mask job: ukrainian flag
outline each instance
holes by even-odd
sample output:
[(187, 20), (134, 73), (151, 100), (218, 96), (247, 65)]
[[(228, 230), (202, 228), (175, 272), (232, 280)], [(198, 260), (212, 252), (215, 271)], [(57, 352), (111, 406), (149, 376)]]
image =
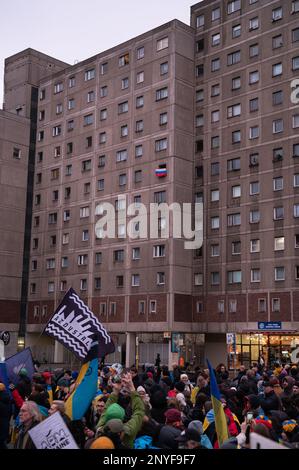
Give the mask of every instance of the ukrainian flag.
[(76, 381), (74, 390), (65, 403), (66, 413), (71, 420), (79, 420), (83, 417), (95, 396), (98, 388), (98, 341), (94, 341), (91, 346), (91, 348), (82, 366)]
[(215, 424), (219, 447), (229, 438), (226, 416), (224, 412), (223, 406), (220, 400), (220, 394), (213, 369), (210, 364), (208, 360), (207, 360), (210, 376), (210, 387), (211, 397), (214, 413), (215, 420)]

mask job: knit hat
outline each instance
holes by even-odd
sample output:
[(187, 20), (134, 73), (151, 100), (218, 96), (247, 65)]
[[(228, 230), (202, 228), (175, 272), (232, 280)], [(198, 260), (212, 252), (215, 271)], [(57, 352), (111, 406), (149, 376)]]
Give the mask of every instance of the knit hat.
[(111, 439), (110, 439), (107, 437), (103, 436), (98, 438), (91, 444), (90, 449), (114, 449), (115, 447)]
[(4, 385), (1, 381), (0, 383), (0, 392), (3, 391), (7, 390), (6, 389), (5, 384)]
[(180, 442), (186, 442), (189, 440), (195, 441), (200, 443), (201, 437), (200, 433), (197, 430), (188, 428), (187, 430), (182, 432), (181, 435), (174, 439), (177, 441)]
[(113, 433), (119, 433), (123, 431), (124, 427), (124, 426), (123, 422), (119, 419), (110, 419), (107, 423), (106, 421), (105, 430), (106, 432), (106, 429)]
[(146, 393), (146, 391), (144, 387), (143, 386), (139, 386), (137, 387), (137, 391), (138, 393), (142, 392)]
[(292, 419), (288, 420), (283, 421), (282, 425), (284, 432), (290, 433), (293, 432), (296, 427), (298, 427), (296, 420)]
[(258, 424), (263, 424), (269, 429), (273, 428), (272, 427), (272, 421), (266, 416), (264, 415), (260, 415), (255, 418), (255, 423)]
[(116, 403), (114, 403), (108, 407), (105, 413), (105, 423), (106, 423), (112, 419), (120, 419), (122, 422), (125, 416), (125, 411), (121, 406)]
[(171, 424), (176, 422), (181, 421), (181, 412), (178, 410), (174, 408), (170, 408), (172, 409), (168, 409), (164, 414), (164, 415), (166, 418), (166, 424)]
[(50, 379), (52, 376), (52, 374), (50, 372), (46, 371), (42, 373), (42, 377), (46, 380)]
[(191, 421), (188, 426), (188, 429), (191, 429), (196, 430), (201, 436), (203, 433), (203, 427), (202, 422), (198, 420), (193, 420), (195, 421)]
[(181, 373), (180, 378), (181, 381), (186, 380), (188, 381), (189, 379), (187, 374), (182, 374)]
[(69, 387), (70, 385), (70, 381), (66, 379), (63, 378), (61, 379), (57, 382), (57, 386), (62, 387)]
[(147, 371), (147, 374), (148, 378), (153, 379), (153, 373), (149, 371), (148, 373)]
[(183, 392), (185, 388), (185, 384), (181, 381), (178, 381), (180, 382), (176, 382), (174, 385), (174, 388), (179, 392)]
[(28, 376), (28, 372), (26, 368), (21, 368), (19, 372), (19, 376)]

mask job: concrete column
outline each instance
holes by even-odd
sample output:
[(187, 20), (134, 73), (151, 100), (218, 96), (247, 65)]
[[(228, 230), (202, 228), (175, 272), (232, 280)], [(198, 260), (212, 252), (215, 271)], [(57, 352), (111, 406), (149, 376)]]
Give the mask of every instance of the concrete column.
[(4, 343), (1, 339), (0, 342), (0, 362), (4, 362), (5, 360), (5, 348)]
[(64, 362), (63, 357), (64, 359), (64, 348), (62, 344), (56, 341), (55, 340), (54, 353), (54, 363), (62, 363)]
[(135, 364), (136, 360), (136, 334), (127, 332), (126, 335), (126, 365), (125, 363), (126, 368), (128, 368), (133, 364)]

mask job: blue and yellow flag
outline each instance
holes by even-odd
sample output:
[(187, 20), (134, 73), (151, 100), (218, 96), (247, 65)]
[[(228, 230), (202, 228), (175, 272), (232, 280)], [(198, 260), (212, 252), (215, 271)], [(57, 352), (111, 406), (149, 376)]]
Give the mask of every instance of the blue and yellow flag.
[(98, 341), (94, 341), (84, 363), (83, 364), (76, 380), (74, 390), (65, 403), (66, 413), (71, 420), (78, 420), (82, 418), (86, 412), (97, 392), (98, 386)]
[(207, 359), (210, 376), (210, 386), (211, 398), (214, 412), (215, 424), (219, 447), (223, 444), (223, 442), (229, 439), (229, 435), (228, 431), (227, 422), (222, 403), (220, 399), (220, 394), (217, 383), (213, 368), (212, 369), (211, 365)]

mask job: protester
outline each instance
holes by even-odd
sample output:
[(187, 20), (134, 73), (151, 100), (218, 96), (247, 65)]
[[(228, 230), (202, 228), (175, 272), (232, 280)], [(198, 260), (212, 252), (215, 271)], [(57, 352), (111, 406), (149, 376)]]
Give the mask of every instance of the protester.
[(36, 403), (32, 401), (25, 401), (22, 406), (20, 410), (20, 426), (18, 430), (18, 436), (15, 445), (15, 449), (34, 449), (35, 446), (29, 434), (29, 430), (31, 429), (42, 421), (42, 416)]

